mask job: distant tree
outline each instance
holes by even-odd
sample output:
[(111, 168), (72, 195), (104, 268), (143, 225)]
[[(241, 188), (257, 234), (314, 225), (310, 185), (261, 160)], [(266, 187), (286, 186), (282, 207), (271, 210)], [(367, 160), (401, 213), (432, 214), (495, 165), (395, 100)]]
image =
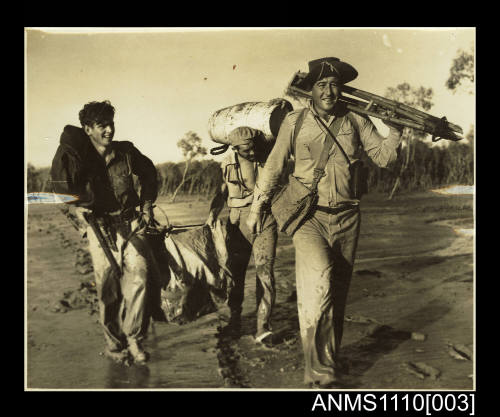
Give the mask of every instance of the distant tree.
[(40, 174), (36, 168), (30, 163), (28, 163), (27, 168), (27, 192), (33, 192), (40, 191)]
[(185, 182), (188, 170), (191, 163), (195, 158), (199, 156), (203, 156), (207, 154), (207, 149), (201, 145), (201, 138), (194, 132), (190, 131), (185, 134), (183, 138), (178, 141), (177, 145), (181, 150), (185, 160), (184, 170), (181, 181), (174, 192), (172, 197), (171, 202), (174, 202), (177, 194)]
[(416, 88), (411, 87), (410, 84), (405, 82), (394, 87), (390, 87), (386, 89), (385, 97), (402, 103), (412, 107), (426, 111), (430, 110), (433, 105), (432, 99), (434, 93), (432, 88), (426, 88), (422, 87)]
[(466, 138), (471, 148), (471, 152), (473, 156), (474, 153), (474, 127), (475, 126), (471, 125), (469, 131), (466, 136)]
[(473, 94), (474, 72), (474, 52), (472, 47), (470, 51), (465, 51), (461, 49), (458, 50), (457, 55), (452, 62), (449, 77), (446, 82), (446, 87), (454, 93), (456, 93), (461, 86), (468, 94)]
[(179, 183), (182, 179), (182, 173), (177, 163), (171, 162), (167, 162), (157, 166), (157, 170), (159, 174), (160, 194), (163, 195), (172, 194)]
[[(433, 97), (433, 89), (421, 87), (417, 88), (412, 87), (407, 83), (402, 83), (395, 87), (389, 87), (386, 91), (385, 97), (402, 103), (417, 109), (428, 111), (433, 105), (432, 99)], [(410, 163), (414, 159), (415, 153), (415, 145), (418, 140), (423, 138), (426, 134), (411, 128), (406, 127), (403, 129), (402, 142), (402, 149), (404, 152), (403, 159), (400, 165), (399, 172), (388, 198), (389, 200), (393, 198), (394, 194), (400, 185), (402, 178)]]

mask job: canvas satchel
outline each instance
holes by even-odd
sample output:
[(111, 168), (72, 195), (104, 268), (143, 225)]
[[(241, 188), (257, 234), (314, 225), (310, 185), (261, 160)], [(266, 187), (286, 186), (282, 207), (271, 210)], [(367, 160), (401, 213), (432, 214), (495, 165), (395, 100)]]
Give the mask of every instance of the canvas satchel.
[[(279, 230), (291, 236), (301, 226), (317, 203), (317, 187), (320, 180), (323, 176), (326, 165), (329, 155), (329, 151), (333, 144), (333, 140), (327, 135), (319, 160), (314, 168), (313, 181), (310, 187), (304, 185), (292, 175), (289, 176), (289, 181), (273, 198), (271, 204), (271, 211), (276, 220)], [(293, 142), (295, 147), (296, 139), (299, 132), (308, 109), (306, 107), (299, 115), (295, 126)], [(334, 121), (333, 131), (338, 132), (340, 128), (342, 118), (339, 118)]]

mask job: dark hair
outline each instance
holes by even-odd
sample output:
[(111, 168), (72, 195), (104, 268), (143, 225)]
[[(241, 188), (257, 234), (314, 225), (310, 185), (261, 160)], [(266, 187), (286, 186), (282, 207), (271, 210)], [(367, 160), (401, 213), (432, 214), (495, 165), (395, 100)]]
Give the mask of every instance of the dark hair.
[(106, 101), (100, 102), (95, 101), (85, 104), (83, 108), (79, 113), (79, 119), (82, 126), (86, 125), (91, 126), (95, 123), (100, 123), (106, 121), (112, 121), (115, 113), (115, 109), (108, 100), (104, 100)]

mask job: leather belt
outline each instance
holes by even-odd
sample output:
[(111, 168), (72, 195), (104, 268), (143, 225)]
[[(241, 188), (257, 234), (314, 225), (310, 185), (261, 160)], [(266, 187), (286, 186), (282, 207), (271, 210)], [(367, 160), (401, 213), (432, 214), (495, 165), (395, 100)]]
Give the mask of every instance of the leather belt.
[(136, 216), (137, 213), (134, 207), (130, 209), (127, 209), (123, 211), (108, 212), (102, 213), (95, 213), (96, 218), (101, 219), (105, 219), (110, 220), (114, 223), (120, 223), (133, 220)]
[(338, 207), (335, 207), (319, 206), (320, 205), (316, 206), (316, 210), (327, 213), (328, 214), (337, 214), (346, 210), (351, 209), (356, 207), (357, 206), (346, 205)]

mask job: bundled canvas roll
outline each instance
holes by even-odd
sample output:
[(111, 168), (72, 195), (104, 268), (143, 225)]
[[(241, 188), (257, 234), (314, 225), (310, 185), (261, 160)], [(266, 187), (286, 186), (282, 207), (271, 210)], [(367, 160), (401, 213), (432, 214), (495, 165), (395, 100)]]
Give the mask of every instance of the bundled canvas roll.
[(283, 99), (284, 105), (280, 102), (251, 102), (243, 103), (224, 108), (217, 111), (210, 117), (208, 124), (208, 131), (212, 140), (220, 144), (230, 145), (228, 138), (229, 133), (234, 129), (243, 126), (247, 126), (262, 131), (266, 139), (271, 141), (275, 140), (282, 122), (287, 113), (293, 110), (292, 104)]

